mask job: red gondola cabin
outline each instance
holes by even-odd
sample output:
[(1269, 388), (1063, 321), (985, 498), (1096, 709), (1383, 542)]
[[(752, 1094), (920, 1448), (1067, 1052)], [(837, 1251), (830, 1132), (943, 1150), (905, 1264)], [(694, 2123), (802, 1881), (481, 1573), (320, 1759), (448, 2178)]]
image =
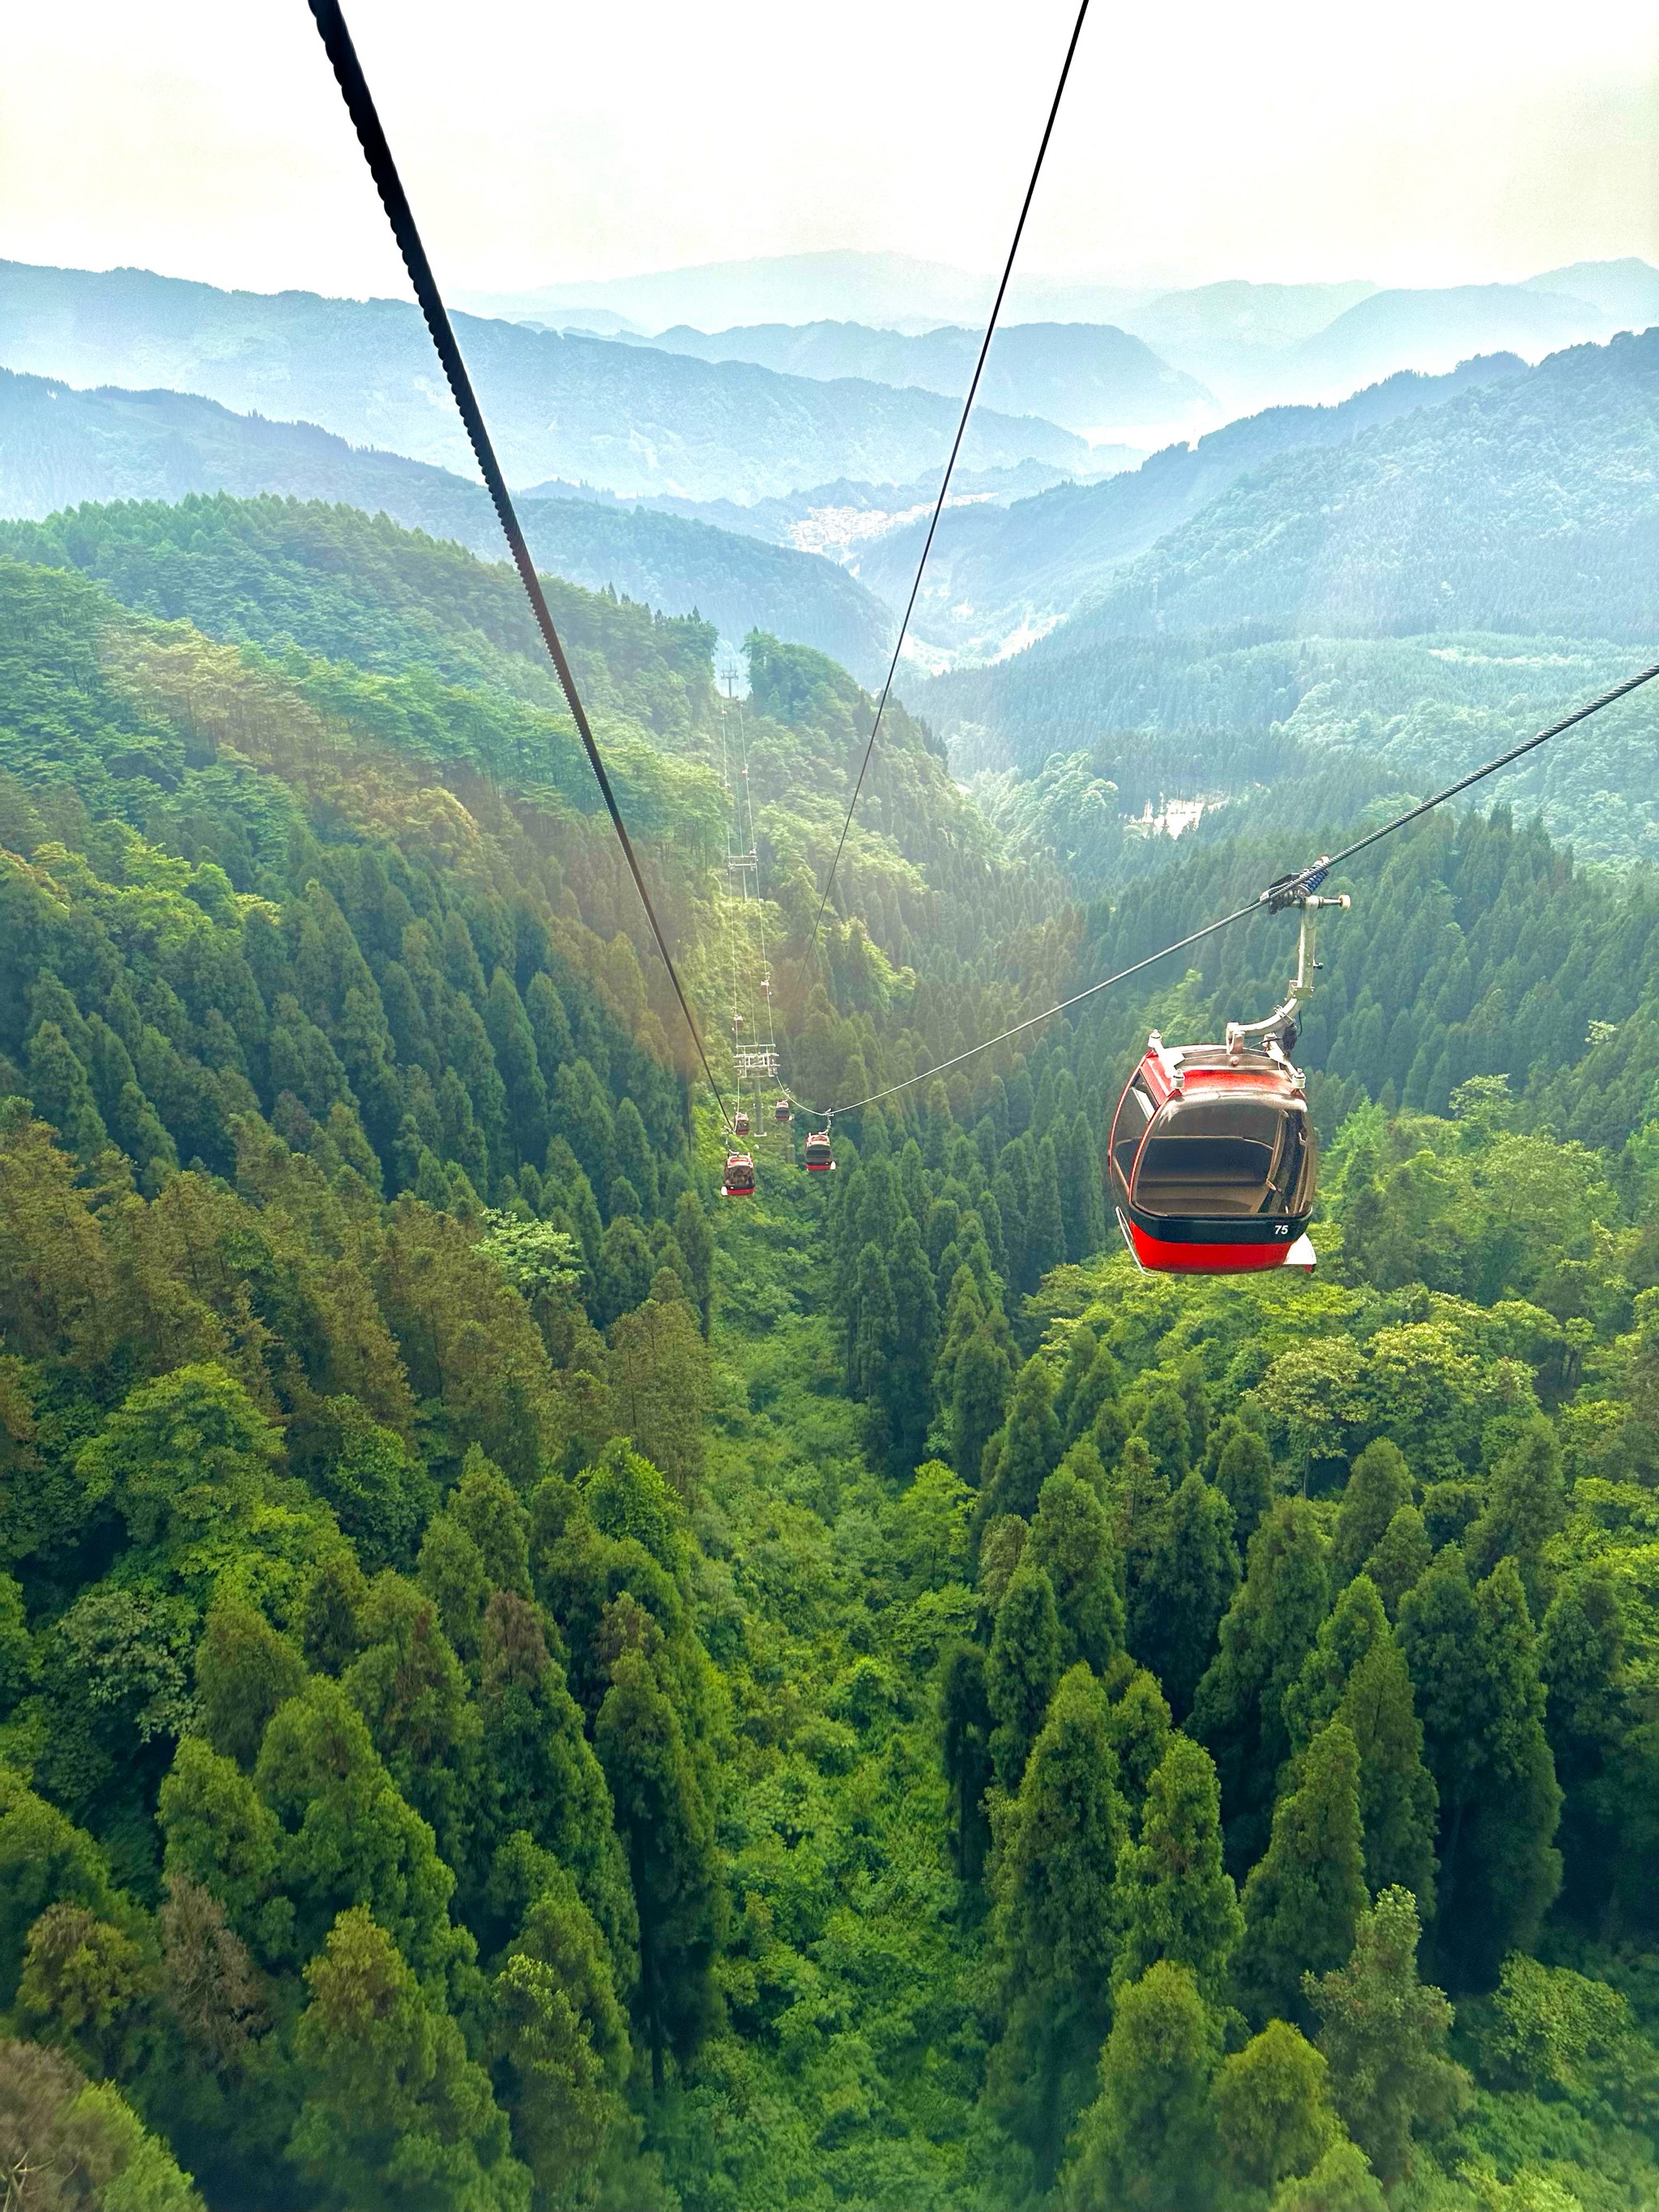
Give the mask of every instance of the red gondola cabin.
[(774, 1108), (775, 1121), (781, 1125), (788, 1123), (793, 1116), (790, 1103), (787, 1097), (780, 1097), (776, 1101)]
[(1301, 1076), (1277, 1047), (1167, 1046), (1155, 1031), (1117, 1107), (1109, 1146), (1110, 1194), (1125, 1240), (1139, 1266), (1147, 1271), (1218, 1274), (1315, 1265), (1314, 1249), (1305, 1233), (1316, 1194), (1316, 1146)]
[(735, 1112), (733, 1119), (733, 1127), (735, 1134), (740, 1137), (748, 1136), (750, 1129), (750, 1121), (748, 1113), (741, 1109)]
[(833, 1157), (830, 1139), (827, 1132), (815, 1132), (805, 1137), (804, 1150), (805, 1168), (811, 1172), (826, 1172), (834, 1170), (836, 1164)]
[(726, 1157), (722, 1184), (722, 1196), (728, 1199), (750, 1196), (755, 1194), (756, 1183), (752, 1158), (744, 1152), (731, 1152)]

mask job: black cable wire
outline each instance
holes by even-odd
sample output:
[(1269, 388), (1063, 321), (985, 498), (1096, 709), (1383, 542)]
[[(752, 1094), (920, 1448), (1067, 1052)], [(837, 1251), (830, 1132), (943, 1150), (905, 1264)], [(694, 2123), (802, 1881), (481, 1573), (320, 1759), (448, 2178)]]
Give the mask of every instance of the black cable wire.
[[(1042, 1024), (1170, 957), (1263, 910), (1271, 894), (1263, 890), (1255, 900), (1048, 1008), (915, 1075), (892, 1085), (854, 1103), (826, 1109), (811, 1107), (791, 1097), (798, 1110), (826, 1121), (856, 1112), (946, 1072), (975, 1055)], [(1339, 866), (1659, 677), (1659, 664), (1654, 664), (1338, 852), (1300, 873), (1321, 883)]]
[(553, 619), (408, 200), (337, 0), (308, 0), (426, 323), (543, 639), (551, 659), (697, 1054), (723, 1121), (731, 1121), (646, 882)]
[(1090, 2), (1081, 0), (1034, 165), (947, 461), (878, 702), (871, 732), (825, 884), (813, 932), (813, 944), (816, 947), (841, 858), (872, 757), (923, 576), (1012, 271)]

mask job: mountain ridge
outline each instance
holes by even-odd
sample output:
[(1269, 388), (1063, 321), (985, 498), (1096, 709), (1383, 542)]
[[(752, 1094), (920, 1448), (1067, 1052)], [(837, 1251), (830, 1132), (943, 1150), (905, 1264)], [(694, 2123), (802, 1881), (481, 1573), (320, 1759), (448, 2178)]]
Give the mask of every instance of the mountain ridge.
[[(1094, 485), (1062, 484), (1006, 507), (952, 507), (941, 522), (914, 622), (920, 640), (975, 658), (999, 658), (1009, 635), (1054, 625), (1119, 567), (1145, 552), (1169, 530), (1187, 520), (1235, 480), (1280, 452), (1346, 440), (1368, 424), (1436, 403), (1458, 389), (1522, 372), (1525, 364), (1513, 356), (1465, 362), (1448, 376), (1433, 380), (1404, 370), (1332, 407), (1284, 406), (1241, 418), (1188, 446), (1177, 443), (1152, 456), (1139, 467)], [(878, 538), (858, 562), (858, 573), (879, 595), (905, 589), (920, 547), (921, 526), (911, 524)]]
[[(57, 380), (0, 370), (0, 514), (37, 520), (60, 508), (122, 498), (176, 499), (190, 493), (264, 494), (340, 501), (461, 544), (489, 561), (504, 558), (498, 520), (483, 486), (430, 465), (374, 448), (361, 448), (317, 426), (238, 414), (197, 394), (131, 392), (110, 386), (83, 392)], [(890, 636), (892, 617), (841, 566), (780, 542), (652, 509), (533, 495), (521, 498), (521, 519), (538, 563), (591, 589), (611, 587), (675, 616), (699, 611), (735, 641), (755, 627), (831, 653), (865, 676), (877, 672)]]
[[(460, 314), (455, 325), (510, 482), (556, 476), (605, 484), (623, 494), (667, 489), (691, 496), (763, 497), (842, 475), (903, 482), (939, 463), (956, 427), (957, 410), (939, 395), (847, 380), (830, 385), (739, 363), (713, 364), (586, 335), (566, 336)], [(473, 463), (416, 308), (397, 301), (338, 301), (308, 293), (240, 293), (140, 271), (85, 272), (0, 261), (0, 359), (12, 368), (83, 385), (152, 385), (199, 392), (237, 410), (305, 417), (340, 435), (471, 475)], [(1086, 460), (1086, 445), (1056, 425), (980, 415), (964, 452), (973, 465), (1009, 465), (1030, 457), (1074, 467)]]
[[(1170, 368), (1141, 338), (1108, 323), (1019, 322), (998, 330), (979, 389), (987, 405), (1016, 415), (1035, 414), (1082, 434), (1165, 422), (1216, 404), (1197, 380)], [(626, 339), (710, 361), (745, 360), (780, 371), (827, 380), (847, 375), (960, 398), (966, 392), (980, 349), (981, 333), (951, 325), (912, 337), (853, 321), (817, 321), (800, 325), (781, 323), (741, 325), (709, 334), (682, 324), (646, 340)]]

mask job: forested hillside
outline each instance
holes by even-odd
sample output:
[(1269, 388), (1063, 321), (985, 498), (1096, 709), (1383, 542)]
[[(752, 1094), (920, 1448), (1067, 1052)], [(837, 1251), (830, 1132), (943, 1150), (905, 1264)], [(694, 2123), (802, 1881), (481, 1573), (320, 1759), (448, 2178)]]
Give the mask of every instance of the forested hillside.
[[(394, 453), (360, 449), (312, 425), (237, 415), (210, 400), (171, 392), (78, 391), (58, 381), (0, 372), (0, 514), (33, 520), (85, 501), (179, 500), (192, 494), (270, 495), (343, 503), (463, 544), (488, 559), (501, 557), (500, 525), (482, 485)], [(768, 533), (714, 528), (672, 515), (586, 499), (526, 497), (520, 515), (536, 558), (563, 577), (593, 589), (611, 588), (669, 613), (702, 613), (734, 641), (756, 627), (826, 652), (864, 675), (874, 673), (890, 648), (891, 617), (843, 570), (775, 541), (776, 550), (759, 550), (750, 539)]]
[(1246, 476), (1104, 593), (1086, 617), (1097, 635), (1218, 629), (1250, 621), (1313, 635), (1385, 635), (1466, 629), (1609, 638), (1649, 638), (1655, 629), (1651, 550), (1658, 491), (1650, 459), (1659, 412), (1659, 331), (1557, 355), (1527, 374), (1468, 391), (1329, 448), (1297, 450)]
[[(348, 510), (269, 500), (88, 508), (11, 526), (0, 560), (0, 2128), (106, 2212), (1642, 2212), (1659, 2189), (1659, 915), (1646, 876), (1590, 878), (1508, 811), (1437, 820), (1344, 878), (1303, 1049), (1329, 1145), (1313, 1280), (1206, 1284), (1142, 1278), (1115, 1248), (1100, 1148), (1126, 1068), (1152, 1020), (1193, 1034), (1267, 1010), (1293, 956), (1291, 924), (1264, 916), (1177, 973), (835, 1125), (837, 1172), (810, 1178), (769, 1125), (756, 1148), (760, 1192), (717, 1201), (720, 1133), (532, 628), (506, 569)], [(711, 1037), (723, 1028), (728, 804), (720, 763), (743, 748), (791, 1088), (802, 1099), (858, 1099), (1250, 896), (1333, 839), (1387, 785), (1357, 750), (1346, 779), (1304, 779), (1305, 854), (1243, 813), (1130, 872), (1103, 847), (1088, 907), (1068, 902), (1076, 855), (1019, 856), (945, 773), (937, 739), (890, 708), (823, 955), (809, 952), (814, 909), (873, 702), (822, 656), (757, 634), (741, 705), (714, 691), (708, 626), (550, 586)], [(1295, 741), (1240, 742), (1242, 780), (1296, 776)]]
[[(1267, 739), (1382, 761), (1400, 785), (1421, 791), (1510, 747), (1564, 707), (1633, 673), (1649, 653), (1659, 617), (1649, 602), (1659, 333), (1575, 350), (1322, 447), (1310, 443), (1241, 475), (1038, 643), (994, 668), (952, 671), (922, 694), (960, 767), (1038, 772), (1052, 753), (1109, 755), (1138, 732), (1200, 761), (1196, 781), (1166, 785), (1171, 795), (1217, 798), (1238, 790), (1217, 767)], [(1621, 711), (1518, 770), (1498, 788), (1517, 806), (1540, 808), (1550, 830), (1589, 856), (1620, 861), (1652, 855), (1658, 830), (1645, 720)]]
[[(1420, 289), (1384, 289), (1351, 306), (1320, 331), (1303, 340), (1285, 366), (1291, 386), (1322, 396), (1338, 396), (1406, 361), (1420, 368), (1443, 371), (1474, 350), (1513, 349), (1533, 360), (1565, 345), (1604, 339), (1620, 320), (1590, 301), (1534, 283), (1528, 285), (1478, 284)], [(1645, 328), (1650, 315), (1626, 327)]]
[[(716, 363), (463, 315), (456, 325), (510, 482), (528, 483), (555, 475), (629, 494), (662, 489), (695, 497), (761, 497), (844, 475), (901, 482), (936, 465), (958, 414), (946, 397), (848, 380), (830, 386), (740, 363)], [(0, 262), (0, 357), (9, 368), (81, 385), (160, 386), (204, 395), (236, 410), (307, 420), (349, 440), (466, 473), (472, 465), (465, 433), (440, 382), (434, 387), (428, 343), (417, 309), (401, 301), (329, 300), (313, 294), (229, 292), (135, 270), (93, 272)], [(974, 465), (1007, 466), (1029, 457), (1076, 466), (1087, 456), (1084, 441), (1050, 423), (980, 414), (964, 447)]]
[[(1234, 422), (1188, 445), (1172, 445), (1101, 484), (1063, 483), (1009, 507), (956, 506), (943, 520), (918, 603), (917, 635), (972, 658), (994, 658), (1020, 631), (1042, 632), (1099, 591), (1112, 574), (1204, 509), (1237, 480), (1285, 452), (1341, 444), (1364, 429), (1522, 369), (1517, 356), (1498, 355), (1468, 360), (1448, 375), (1433, 379), (1403, 371), (1330, 407), (1279, 407)], [(880, 538), (859, 561), (859, 574), (876, 591), (902, 605), (925, 534), (926, 519)]]

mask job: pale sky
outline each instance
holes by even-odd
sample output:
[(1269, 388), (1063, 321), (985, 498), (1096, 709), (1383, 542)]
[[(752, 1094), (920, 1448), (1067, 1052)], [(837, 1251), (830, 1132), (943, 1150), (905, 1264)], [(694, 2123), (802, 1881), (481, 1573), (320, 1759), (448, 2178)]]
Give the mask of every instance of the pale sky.
[[(844, 0), (809, 9), (771, 0), (647, 0), (594, 9), (508, 0), (350, 0), (347, 13), (445, 289), (513, 289), (752, 256), (837, 247), (895, 250), (984, 271), (1000, 261), (1072, 18), (1073, 0)], [(1095, 0), (1023, 258), (1028, 270), (1134, 283), (1352, 277), (1427, 284), (1518, 277), (1576, 258), (1659, 258), (1659, 9), (1651, 0), (1180, 0), (1134, 8)], [(304, 0), (62, 0), (55, 9), (9, 10), (0, 82), (0, 258), (96, 268), (130, 264), (225, 284), (404, 296), (400, 270)]]

